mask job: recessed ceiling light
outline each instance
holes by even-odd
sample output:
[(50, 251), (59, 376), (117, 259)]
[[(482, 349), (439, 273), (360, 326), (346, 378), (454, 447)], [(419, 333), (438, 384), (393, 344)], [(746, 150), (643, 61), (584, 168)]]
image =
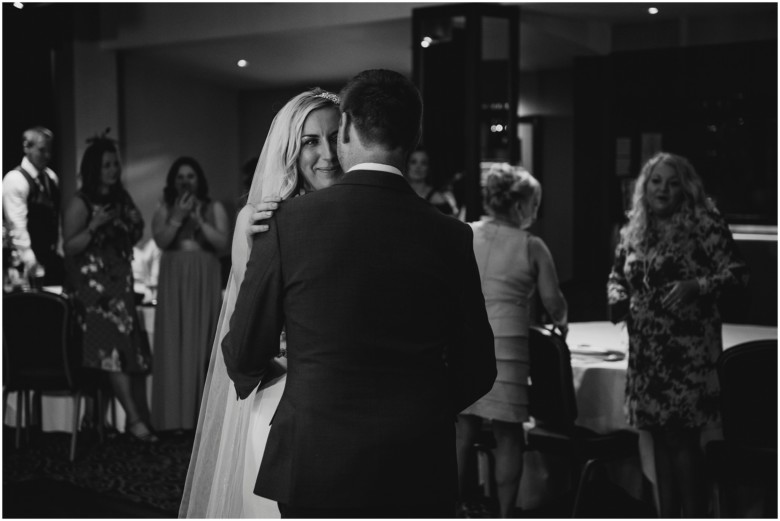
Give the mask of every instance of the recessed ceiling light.
[(649, 8), (648, 9), (648, 13), (652, 15), (654, 15), (658, 13), (659, 11), (659, 9), (655, 7), (651, 7)]
[(237, 66), (243, 68), (248, 66), (248, 61), (244, 59), (240, 59), (237, 63)]
[(422, 39), (421, 44), (422, 48), (426, 48), (430, 46), (432, 42), (433, 41), (431, 37), (427, 36), (426, 36)]
[(18, 9), (23, 9), (24, 6), (22, 2), (14, 2), (13, 5), (15, 7)]

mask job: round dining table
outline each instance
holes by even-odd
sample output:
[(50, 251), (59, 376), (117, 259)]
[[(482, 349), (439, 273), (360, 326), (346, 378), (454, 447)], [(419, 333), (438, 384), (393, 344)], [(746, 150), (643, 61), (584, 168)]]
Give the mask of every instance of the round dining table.
[[(577, 424), (599, 433), (631, 428), (626, 422), (625, 399), (625, 390), (628, 361), (628, 334), (624, 323), (615, 324), (605, 321), (569, 323), (567, 342), (571, 355), (572, 374), (578, 411)], [(525, 468), (517, 506), (524, 509), (532, 509), (560, 495), (559, 487), (569, 485), (568, 480), (562, 480), (557, 474), (566, 473), (566, 469), (550, 463), (549, 458), (540, 454), (528, 452), (525, 457)], [(639, 500), (645, 493), (642, 475), (655, 487), (655, 474), (652, 441), (648, 433), (639, 430), (639, 461), (616, 462), (610, 465), (607, 473), (612, 481), (618, 484), (629, 494)], [(777, 327), (726, 323), (722, 326), (723, 345), (724, 351), (736, 345), (755, 340), (777, 339)], [(712, 439), (723, 439), (720, 425), (713, 424), (702, 431), (702, 446)]]

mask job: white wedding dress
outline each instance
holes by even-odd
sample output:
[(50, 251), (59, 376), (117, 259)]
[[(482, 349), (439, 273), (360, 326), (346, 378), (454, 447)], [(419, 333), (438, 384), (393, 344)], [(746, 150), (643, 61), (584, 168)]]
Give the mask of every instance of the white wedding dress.
[[(245, 207), (237, 216), (232, 249), (232, 268), (225, 293), (208, 371), (192, 453), (178, 517), (197, 518), (280, 518), (276, 502), (256, 495), (253, 491), (270, 428), (270, 423), (284, 389), (286, 374), (278, 377), (254, 392), (244, 400), (238, 400), (233, 383), (228, 377), (221, 348), (222, 341), (227, 332), (251, 247), (247, 229), (252, 212), (251, 207)], [(262, 193), (284, 193), (277, 182), (266, 179), (264, 192), (254, 185), (263, 178), (259, 171), (264, 160), (262, 154), (248, 200), (259, 201)], [(286, 366), (286, 359), (277, 359), (276, 363)]]
[(286, 374), (271, 382), (269, 386), (253, 393), (251, 409), (249, 413), (249, 423), (245, 453), (242, 485), (243, 486), (241, 518), (276, 518), (280, 517), (276, 502), (254, 494), (253, 490), (262, 459), (270, 429), (270, 421), (275, 412), (284, 389)]
[(238, 400), (234, 386), (227, 374), (221, 348), (222, 340), (227, 332), (249, 252), (249, 240), (244, 240), (249, 212), (243, 210), (239, 215), (234, 235), (233, 266), (226, 290), (211, 357), (192, 454), (178, 517), (197, 518), (280, 518), (276, 502), (254, 495), (253, 490), (270, 429), (270, 423), (284, 389), (286, 375), (281, 376), (254, 392), (244, 400)]
[[(229, 278), (215, 339), (190, 463), (178, 517), (197, 518), (280, 518), (276, 502), (253, 494), (253, 490), (270, 429), (270, 423), (284, 389), (286, 375), (280, 376), (252, 394), (244, 400), (238, 400), (234, 387), (227, 374), (221, 348), (221, 342), (227, 332), (244, 269), (235, 266), (245, 266), (249, 248), (241, 248), (237, 252), (234, 244), (233, 255), (234, 268)], [(237, 223), (235, 238), (245, 233), (244, 228)]]

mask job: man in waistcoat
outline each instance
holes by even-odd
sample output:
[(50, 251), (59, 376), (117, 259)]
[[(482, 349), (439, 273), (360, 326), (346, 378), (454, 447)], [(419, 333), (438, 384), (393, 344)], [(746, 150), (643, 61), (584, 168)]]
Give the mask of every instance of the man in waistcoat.
[(35, 278), (43, 285), (63, 285), (64, 267), (61, 251), (60, 195), (57, 175), (47, 166), (50, 160), (53, 134), (49, 129), (40, 126), (28, 129), (23, 134), (23, 144), (24, 156), (20, 165), (7, 173), (3, 179), (3, 214), (4, 224), (10, 235), (12, 247), (17, 251), (28, 278)]

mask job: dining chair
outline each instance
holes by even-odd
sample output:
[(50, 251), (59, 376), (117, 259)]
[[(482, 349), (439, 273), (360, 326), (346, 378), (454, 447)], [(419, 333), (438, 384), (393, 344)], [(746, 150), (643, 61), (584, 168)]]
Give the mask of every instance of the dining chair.
[(69, 458), (72, 462), (75, 458), (82, 396), (89, 383), (83, 376), (81, 370), (81, 347), (76, 334), (77, 330), (68, 297), (43, 291), (28, 291), (3, 295), (3, 341), (4, 359), (3, 384), (4, 410), (7, 404), (8, 393), (15, 391), (17, 395), (15, 447), (20, 447), (23, 406), (28, 440), (32, 416), (30, 409), (30, 393), (34, 393), (37, 406), (35, 416), (40, 425), (42, 414), (41, 394), (67, 394), (73, 399), (72, 431)]
[(723, 439), (710, 441), (706, 447), (706, 455), (715, 483), (715, 501), (716, 515), (736, 516), (740, 507), (740, 489), (759, 491), (763, 501), (763, 515), (772, 518), (777, 518), (778, 405), (777, 390), (778, 381), (777, 368), (777, 339), (746, 342), (727, 349), (718, 357), (717, 370), (720, 387), (720, 402), (723, 432)]
[(529, 331), (530, 363), (530, 413), (535, 425), (527, 431), (527, 450), (564, 456), (570, 463), (575, 494), (572, 509), (572, 517), (577, 517), (581, 509), (584, 490), (597, 466), (608, 461), (639, 456), (639, 442), (637, 433), (629, 430), (619, 430), (607, 433), (598, 433), (575, 424), (577, 417), (577, 408), (569, 349), (564, 339), (556, 332), (540, 327), (531, 327)]

